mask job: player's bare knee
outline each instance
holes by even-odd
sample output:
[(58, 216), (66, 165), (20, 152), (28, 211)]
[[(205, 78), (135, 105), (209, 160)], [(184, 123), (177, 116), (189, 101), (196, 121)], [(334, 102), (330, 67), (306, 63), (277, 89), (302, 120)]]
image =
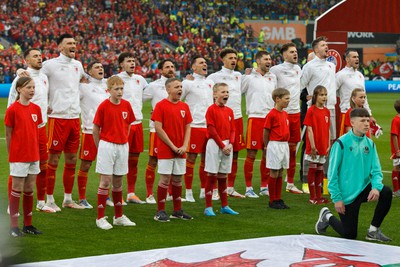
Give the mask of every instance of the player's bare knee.
[(247, 149), (247, 157), (251, 158), (255, 158), (257, 154), (257, 150), (249, 149)]
[(88, 172), (92, 164), (92, 161), (81, 160), (80, 171), (87, 172)]
[(60, 159), (61, 155), (60, 153), (51, 153), (50, 151), (49, 155), (48, 164), (57, 166)]
[(148, 165), (154, 168), (158, 167), (157, 166), (157, 158), (153, 156), (149, 156)]
[(76, 164), (77, 160), (77, 156), (76, 153), (66, 153), (64, 154), (65, 158), (65, 163), (68, 164)]
[(195, 163), (197, 156), (197, 154), (195, 153), (187, 153), (187, 156), (186, 161), (190, 163)]

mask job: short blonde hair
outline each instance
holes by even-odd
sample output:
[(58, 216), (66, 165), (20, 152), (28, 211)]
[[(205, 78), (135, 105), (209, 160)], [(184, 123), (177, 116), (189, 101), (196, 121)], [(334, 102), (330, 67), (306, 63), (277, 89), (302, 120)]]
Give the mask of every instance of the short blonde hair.
[(272, 98), (274, 102), (276, 102), (276, 98), (281, 98), (285, 96), (286, 95), (290, 95), (290, 93), (287, 89), (283, 88), (278, 88), (272, 91)]
[(114, 85), (124, 85), (124, 81), (118, 76), (116, 75), (115, 75), (111, 76), (111, 77), (107, 79), (107, 89), (112, 89), (110, 88)]
[(219, 88), (224, 86), (229, 87), (228, 84), (224, 83), (216, 83), (213, 87), (213, 91), (214, 93), (218, 92)]

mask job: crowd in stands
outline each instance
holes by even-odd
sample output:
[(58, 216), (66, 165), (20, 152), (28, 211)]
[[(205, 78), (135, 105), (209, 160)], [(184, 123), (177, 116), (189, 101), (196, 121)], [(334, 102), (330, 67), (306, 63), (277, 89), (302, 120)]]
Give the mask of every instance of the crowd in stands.
[(258, 0), (249, 0), (205, 1), (201, 0), (187, 1), (151, 1), (127, 0), (123, 1), (103, 0), (91, 0), (85, 1), (63, 0), (48, 1), (38, 0), (3, 0), (0, 6), (0, 35), (13, 45), (6, 49), (0, 42), (0, 83), (8, 83), (12, 81), (18, 68), (23, 67), (22, 51), (30, 47), (41, 48), (44, 60), (58, 56), (56, 39), (59, 34), (67, 32), (73, 34), (78, 44), (78, 58), (85, 66), (96, 59), (105, 66), (106, 76), (119, 72), (117, 57), (122, 51), (132, 51), (137, 57), (137, 73), (147, 78), (157, 78), (159, 74), (156, 65), (162, 58), (172, 58), (179, 64), (177, 69), (183, 76), (189, 68), (190, 60), (194, 54), (201, 53), (210, 63), (210, 72), (219, 69), (221, 63), (218, 57), (221, 47), (231, 46), (239, 51), (238, 71), (242, 71), (247, 67), (252, 67), (255, 53), (260, 49), (265, 49), (271, 53), (277, 64), (281, 62), (278, 45), (258, 44), (254, 42), (253, 29), (244, 24), (244, 19), (312, 19), (338, 2), (338, 0), (297, 0), (293, 1), (281, 0), (262, 1)]

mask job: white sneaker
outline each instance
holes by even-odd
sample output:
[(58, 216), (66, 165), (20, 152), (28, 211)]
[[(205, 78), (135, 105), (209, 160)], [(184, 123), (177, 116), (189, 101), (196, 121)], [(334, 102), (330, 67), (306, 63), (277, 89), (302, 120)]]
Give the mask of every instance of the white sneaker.
[(113, 225), (124, 226), (136, 226), (136, 224), (129, 219), (129, 218), (124, 215), (120, 216), (122, 217), (117, 218), (113, 217)]
[(185, 198), (187, 202), (195, 202), (195, 199), (194, 199), (192, 190), (190, 189), (191, 190), (186, 190), (186, 196)]
[(49, 207), (56, 211), (56, 212), (60, 212), (61, 210), (56, 204), (55, 202), (46, 202), (45, 206)]
[(50, 213), (54, 213), (57, 211), (52, 208), (48, 206), (44, 203), (38, 203), (36, 207), (36, 210), (42, 212)]
[(156, 204), (156, 201), (153, 195), (150, 195), (150, 196), (146, 198), (146, 203), (151, 204)]
[(241, 194), (236, 191), (235, 190), (233, 187), (231, 187), (227, 189), (227, 192), (228, 196), (238, 198), (245, 198), (245, 196)]
[(205, 188), (201, 188), (200, 191), (199, 199), (204, 199), (205, 197)]
[(393, 197), (400, 197), (400, 190), (398, 190), (396, 191), (393, 192)]
[(113, 227), (107, 220), (108, 217), (106, 215), (105, 217), (98, 219), (96, 219), (96, 223), (97, 227), (104, 230), (108, 230), (113, 228)]
[(264, 187), (266, 188), (260, 188), (260, 192), (259, 195), (262, 196), (269, 196), (269, 192), (268, 187)]
[(218, 193), (218, 189), (213, 189), (212, 200), (214, 200), (215, 201), (220, 199), (220, 197)]
[(127, 196), (126, 202), (129, 203), (143, 204), (147, 202), (141, 200), (137, 195), (134, 194), (136, 193), (129, 193)]
[(106, 205), (112, 207), (114, 207), (114, 204), (112, 200), (108, 197), (106, 201)]
[(252, 188), (248, 190), (247, 190), (245, 194), (246, 197), (253, 198), (259, 198), (259, 196), (255, 193), (253, 189)]
[(286, 187), (286, 192), (289, 192), (295, 194), (303, 194), (304, 192), (298, 189), (294, 184), (290, 184), (288, 183)]
[(173, 199), (172, 195), (168, 194), (167, 193), (166, 201), (172, 201)]
[(64, 200), (62, 204), (62, 207), (65, 208), (80, 209), (85, 209), (85, 207), (81, 206), (74, 201), (72, 200)]

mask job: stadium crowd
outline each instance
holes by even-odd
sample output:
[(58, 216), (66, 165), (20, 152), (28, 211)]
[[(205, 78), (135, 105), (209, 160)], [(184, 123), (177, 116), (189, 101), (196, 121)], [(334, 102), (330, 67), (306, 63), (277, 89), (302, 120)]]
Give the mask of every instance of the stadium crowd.
[[(253, 29), (245, 25), (243, 19), (312, 19), (339, 1), (320, 0), (308, 1), (301, 0), (291, 1), (221, 1), (211, 2), (199, 0), (193, 1), (87, 1), (16, 1), (6, 0), (1, 3), (0, 14), (0, 35), (13, 45), (6, 49), (0, 42), (0, 54), (2, 58), (0, 65), (0, 83), (10, 83), (15, 76), (15, 71), (23, 66), (22, 51), (30, 47), (41, 48), (44, 60), (57, 56), (57, 47), (55, 39), (60, 33), (69, 32), (75, 36), (78, 43), (77, 59), (81, 61), (85, 68), (91, 61), (98, 60), (105, 66), (106, 77), (119, 72), (117, 58), (121, 52), (129, 50), (135, 53), (138, 59), (137, 73), (147, 78), (158, 78), (159, 74), (156, 67), (158, 62), (165, 58), (173, 58), (178, 64), (178, 71), (188, 71), (190, 58), (197, 53), (203, 54), (208, 62), (213, 63), (210, 70), (218, 70), (221, 63), (217, 56), (222, 47), (231, 46), (239, 51), (243, 57), (239, 59), (238, 69), (243, 71), (245, 67), (251, 67), (258, 48), (257, 44), (253, 46), (249, 45), (253, 38)], [(278, 55), (279, 47), (266, 45), (265, 50)], [(162, 44), (155, 40), (162, 40), (168, 44)]]

